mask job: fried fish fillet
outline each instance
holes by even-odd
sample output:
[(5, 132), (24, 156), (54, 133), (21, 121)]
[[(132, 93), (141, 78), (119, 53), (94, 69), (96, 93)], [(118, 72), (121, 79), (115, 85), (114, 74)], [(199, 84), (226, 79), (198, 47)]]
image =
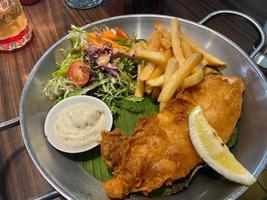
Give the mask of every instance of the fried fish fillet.
[(102, 155), (107, 161), (107, 165), (114, 170), (112, 179), (104, 183), (104, 188), (108, 196), (112, 198), (122, 198), (132, 192), (142, 192), (146, 195), (164, 184), (172, 184), (173, 181), (187, 176), (194, 167), (202, 162), (201, 158), (197, 154), (191, 142), (188, 130), (188, 117), (194, 106), (200, 105), (203, 110), (208, 121), (211, 125), (218, 133), (225, 143), (227, 142), (233, 131), (241, 112), (242, 98), (242, 93), (244, 89), (243, 83), (241, 79), (235, 77), (231, 78), (215, 75), (207, 75), (200, 84), (188, 89), (178, 91), (175, 98), (167, 104), (164, 110), (157, 114), (140, 119), (132, 135), (128, 137), (124, 137), (120, 130), (116, 129), (111, 132), (103, 132), (102, 135), (101, 147)]

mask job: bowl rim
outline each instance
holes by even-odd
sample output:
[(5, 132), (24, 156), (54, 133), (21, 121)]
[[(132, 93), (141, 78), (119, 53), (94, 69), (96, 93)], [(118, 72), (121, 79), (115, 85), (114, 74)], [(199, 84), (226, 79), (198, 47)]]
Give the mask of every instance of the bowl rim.
[(79, 147), (69, 147), (62, 145), (58, 145), (59, 141), (54, 137), (52, 136), (55, 134), (54, 129), (55, 120), (57, 115), (65, 108), (69, 106), (81, 103), (87, 104), (93, 106), (97, 106), (103, 109), (105, 117), (106, 117), (105, 124), (105, 130), (110, 131), (112, 127), (113, 121), (113, 117), (111, 111), (105, 102), (95, 97), (87, 95), (79, 95), (75, 96), (72, 96), (65, 99), (64, 99), (53, 106), (49, 111), (46, 117), (44, 125), (44, 131), (48, 141), (53, 147), (62, 152), (69, 153), (80, 153), (91, 150), (92, 149), (100, 144), (97, 140), (85, 146)]

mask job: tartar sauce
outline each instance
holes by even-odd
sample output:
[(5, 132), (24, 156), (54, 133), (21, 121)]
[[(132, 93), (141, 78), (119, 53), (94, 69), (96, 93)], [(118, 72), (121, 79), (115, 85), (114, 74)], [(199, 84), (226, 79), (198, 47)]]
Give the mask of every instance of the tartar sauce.
[(86, 146), (101, 140), (101, 131), (105, 129), (106, 119), (103, 109), (96, 106), (91, 106), (90, 104), (82, 103), (77, 103), (79, 104), (70, 105), (65, 108), (59, 113), (58, 117), (55, 122), (55, 135), (59, 141), (64, 143), (69, 146), (74, 147), (81, 147)]

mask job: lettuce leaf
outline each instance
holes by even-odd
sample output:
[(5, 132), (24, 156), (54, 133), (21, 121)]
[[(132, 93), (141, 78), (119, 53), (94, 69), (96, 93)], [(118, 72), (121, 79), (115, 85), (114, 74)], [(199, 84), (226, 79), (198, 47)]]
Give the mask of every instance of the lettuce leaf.
[(104, 79), (102, 80), (101, 80), (98, 82), (93, 83), (88, 86), (82, 88), (78, 88), (73, 90), (66, 95), (66, 97), (74, 96), (79, 95), (84, 95), (88, 92), (96, 88), (101, 85), (102, 85), (108, 81), (108, 79)]
[(84, 37), (83, 38), (84, 31), (74, 26), (72, 26), (70, 31), (68, 32), (70, 33), (69, 40), (71, 44), (72, 47), (70, 49), (68, 54), (64, 60), (59, 64), (56, 65), (60, 68), (59, 69), (51, 75), (54, 77), (66, 77), (69, 66), (76, 60), (80, 60), (83, 61), (83, 58), (85, 54), (82, 50), (81, 48), (82, 46), (85, 42)]

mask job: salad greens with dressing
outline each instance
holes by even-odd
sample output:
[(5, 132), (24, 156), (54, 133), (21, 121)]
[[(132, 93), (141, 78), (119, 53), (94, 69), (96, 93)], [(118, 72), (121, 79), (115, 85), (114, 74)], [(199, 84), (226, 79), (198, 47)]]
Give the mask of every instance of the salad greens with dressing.
[(134, 56), (132, 49), (135, 40), (131, 38), (118, 27), (111, 29), (107, 27), (96, 28), (91, 32), (86, 32), (72, 25), (69, 38), (72, 47), (68, 49), (61, 49), (61, 53), (64, 54), (64, 60), (57, 64), (58, 70), (53, 73), (51, 78), (46, 84), (43, 90), (44, 94), (50, 98), (56, 103), (65, 98), (76, 95), (83, 95), (88, 94), (99, 98), (105, 102), (109, 107), (114, 115), (121, 106), (120, 101), (123, 100), (134, 102), (142, 100), (133, 96), (135, 87), (135, 82), (137, 74), (137, 62), (133, 60)]

